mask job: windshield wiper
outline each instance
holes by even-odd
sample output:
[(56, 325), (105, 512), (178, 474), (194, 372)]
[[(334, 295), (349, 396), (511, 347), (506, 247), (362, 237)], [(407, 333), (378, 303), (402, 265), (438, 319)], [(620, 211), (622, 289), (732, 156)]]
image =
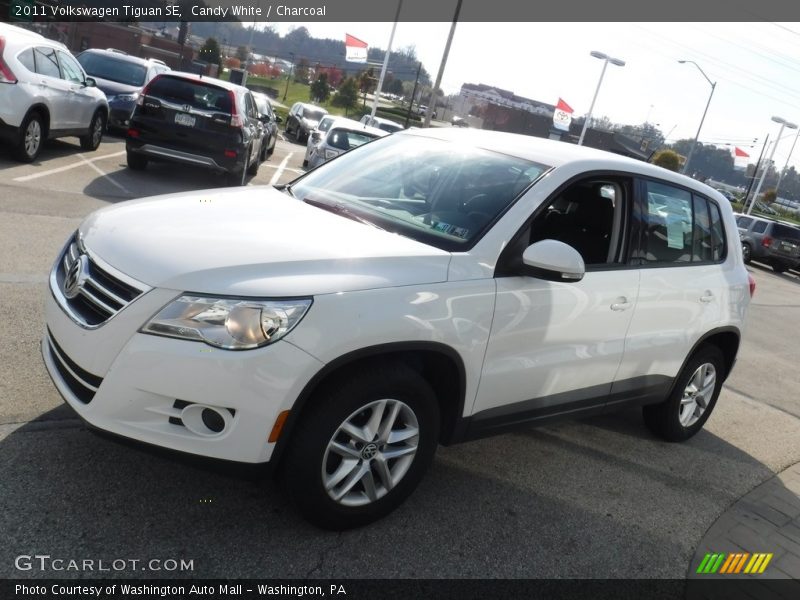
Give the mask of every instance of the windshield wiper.
[(378, 229), (384, 229), (373, 222), (350, 210), (343, 203), (331, 203), (308, 197), (302, 200), (302, 201), (308, 204), (361, 223), (367, 225), (374, 227)]
[(276, 190), (281, 191), (293, 198), (296, 198), (292, 190), (292, 185), (288, 183), (286, 184), (281, 184), (273, 186)]

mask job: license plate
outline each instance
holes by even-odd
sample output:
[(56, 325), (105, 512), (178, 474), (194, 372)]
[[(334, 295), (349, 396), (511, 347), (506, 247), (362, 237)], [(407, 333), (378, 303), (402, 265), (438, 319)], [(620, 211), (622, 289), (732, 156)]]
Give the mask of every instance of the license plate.
[(175, 123), (180, 125), (192, 127), (194, 126), (196, 121), (195, 117), (185, 114), (179, 113), (175, 115)]

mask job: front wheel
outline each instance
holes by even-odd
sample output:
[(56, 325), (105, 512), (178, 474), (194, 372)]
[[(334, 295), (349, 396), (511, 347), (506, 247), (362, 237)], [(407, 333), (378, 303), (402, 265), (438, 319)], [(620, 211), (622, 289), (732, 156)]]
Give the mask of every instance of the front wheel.
[(667, 441), (674, 442), (687, 440), (700, 430), (712, 412), (720, 392), (724, 376), (724, 360), (721, 352), (716, 346), (708, 345), (699, 350), (690, 358), (677, 378), (671, 394), (664, 402), (643, 407), (644, 422), (652, 432)]
[(438, 442), (439, 412), (436, 398), (430, 386), (417, 372), (403, 365), (394, 365), (364, 371), (359, 376), (335, 381), (313, 399), (291, 441), (284, 467), (285, 478), (299, 510), (309, 521), (325, 529), (341, 530), (368, 524), (388, 514), (401, 504), (415, 489), (431, 462)]
[(148, 161), (148, 157), (128, 151), (126, 156), (127, 160), (127, 164), (130, 169), (135, 170), (143, 170), (147, 167)]
[(105, 116), (101, 111), (97, 111), (93, 117), (87, 134), (79, 138), (82, 150), (87, 151), (96, 151), (102, 140), (104, 131), (106, 126), (106, 121)]
[(774, 272), (779, 273), (784, 273), (788, 268), (787, 264), (781, 263), (773, 263), (772, 266)]

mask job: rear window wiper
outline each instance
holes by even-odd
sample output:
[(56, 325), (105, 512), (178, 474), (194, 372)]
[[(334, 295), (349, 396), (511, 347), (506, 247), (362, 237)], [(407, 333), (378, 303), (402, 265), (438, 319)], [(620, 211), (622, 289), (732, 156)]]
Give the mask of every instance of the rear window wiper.
[(384, 229), (371, 221), (352, 211), (343, 204), (339, 203), (331, 203), (308, 197), (302, 200), (302, 201), (308, 204), (361, 223), (367, 225), (374, 227), (378, 229)]

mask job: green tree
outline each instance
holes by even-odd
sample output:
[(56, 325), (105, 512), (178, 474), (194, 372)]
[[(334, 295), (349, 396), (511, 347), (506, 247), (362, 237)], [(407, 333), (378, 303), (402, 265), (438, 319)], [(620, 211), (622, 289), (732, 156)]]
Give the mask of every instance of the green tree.
[(241, 61), (239, 62), (244, 63), (248, 61), (250, 57), (250, 53), (249, 49), (245, 46), (238, 46), (236, 53), (236, 57)]
[(328, 74), (323, 72), (317, 78), (310, 87), (309, 94), (311, 100), (318, 102), (324, 102), (330, 97), (330, 89), (328, 83)]
[(656, 153), (653, 159), (652, 163), (672, 171), (678, 172), (680, 169), (680, 159), (678, 153), (672, 150), (667, 149), (661, 150)]
[(221, 53), (218, 41), (212, 37), (208, 37), (199, 52), (200, 59), (210, 64), (220, 65), (221, 59)]
[(349, 77), (344, 80), (332, 102), (334, 106), (349, 108), (354, 108), (357, 104), (359, 91), (357, 81), (353, 77)]

